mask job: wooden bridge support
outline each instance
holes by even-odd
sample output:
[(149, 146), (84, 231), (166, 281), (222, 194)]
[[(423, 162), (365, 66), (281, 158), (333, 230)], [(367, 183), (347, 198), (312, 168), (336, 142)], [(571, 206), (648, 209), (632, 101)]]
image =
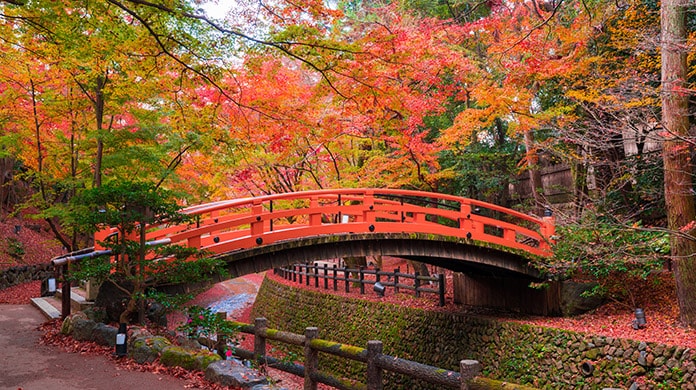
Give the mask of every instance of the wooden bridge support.
[(548, 281), (548, 287), (538, 288), (533, 288), (529, 285), (535, 280), (516, 277), (457, 273), (453, 277), (454, 299), (455, 303), (476, 307), (491, 308), (517, 312), (525, 314), (550, 316), (561, 315), (560, 282)]

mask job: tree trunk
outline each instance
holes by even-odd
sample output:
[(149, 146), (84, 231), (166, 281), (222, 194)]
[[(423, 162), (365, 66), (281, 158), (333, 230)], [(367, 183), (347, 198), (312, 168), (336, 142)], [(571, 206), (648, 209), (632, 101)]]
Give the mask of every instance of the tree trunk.
[(526, 158), (530, 179), (531, 190), (534, 202), (534, 212), (541, 216), (545, 207), (543, 196), (543, 185), (539, 168), (538, 157), (534, 143), (533, 136), (531, 131), (524, 131), (524, 141), (526, 153)]
[(662, 107), (662, 120), (665, 136), (663, 144), (664, 178), (664, 188), (669, 230), (673, 232), (671, 239), (671, 249), (681, 321), (688, 326), (696, 326), (696, 242), (693, 238), (694, 229), (690, 224), (696, 216), (693, 193), (692, 168), (690, 162), (690, 147), (686, 140), (689, 134), (688, 99), (684, 86), (687, 75), (687, 55), (685, 18), (686, 12), (685, 0), (663, 0), (661, 5)]
[(94, 172), (93, 187), (100, 187), (102, 183), (102, 173), (103, 151), (104, 147), (103, 140), (103, 124), (105, 104), (104, 93), (104, 88), (107, 82), (107, 78), (104, 76), (98, 76), (96, 82), (96, 86), (95, 86), (93, 102), (95, 114), (97, 137), (97, 144), (94, 167)]

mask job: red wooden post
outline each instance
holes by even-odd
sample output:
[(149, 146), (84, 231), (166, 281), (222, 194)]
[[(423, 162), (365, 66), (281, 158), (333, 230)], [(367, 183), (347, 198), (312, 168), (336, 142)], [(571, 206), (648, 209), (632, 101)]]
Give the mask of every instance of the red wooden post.
[[(541, 248), (550, 253), (551, 253), (550, 244), (554, 243), (553, 237), (555, 234), (555, 218), (550, 211), (546, 212), (542, 220), (542, 224), (540, 226), (540, 231), (542, 238), (539, 244), (540, 248)], [(544, 241), (548, 239), (548, 242)]]
[(310, 199), (310, 207), (309, 220), (310, 226), (317, 227), (322, 225), (321, 217), (321, 213), (318, 209), (319, 207), (318, 197), (313, 195)]
[(366, 191), (364, 195), (363, 204), (363, 215), (362, 222), (372, 222), (376, 221), (374, 207), (375, 209), (375, 202), (374, 195), (373, 191)]
[(471, 205), (468, 203), (460, 203), (460, 208), (459, 229), (469, 232), (473, 230), (471, 218)]
[(516, 230), (512, 229), (504, 228), (503, 231), (503, 238), (511, 244), (510, 246), (514, 245), (516, 242)]
[(259, 236), (263, 234), (264, 230), (264, 222), (262, 216), (263, 211), (263, 207), (260, 200), (255, 200), (251, 208), (251, 212), (254, 217), (255, 215), (255, 220), (251, 224), (250, 230), (251, 236)]
[(200, 248), (201, 246), (201, 237), (199, 236), (194, 236), (187, 239), (187, 246), (191, 248)]

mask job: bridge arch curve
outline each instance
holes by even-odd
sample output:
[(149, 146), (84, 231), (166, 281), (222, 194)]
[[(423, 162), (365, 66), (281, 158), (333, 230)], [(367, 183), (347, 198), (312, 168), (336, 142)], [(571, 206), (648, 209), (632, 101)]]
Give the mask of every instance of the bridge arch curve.
[(350, 234), (308, 237), (291, 241), (281, 242), (222, 254), (215, 256), (225, 261), (231, 277), (236, 277), (294, 264), (356, 256), (392, 256), (430, 264), (457, 272), (464, 272), (468, 274), (479, 274), (521, 277), (542, 280), (544, 276), (531, 265), (529, 259), (521, 254), (499, 248), (483, 247), (469, 240), (429, 234), (411, 233), (377, 233), (375, 234)]

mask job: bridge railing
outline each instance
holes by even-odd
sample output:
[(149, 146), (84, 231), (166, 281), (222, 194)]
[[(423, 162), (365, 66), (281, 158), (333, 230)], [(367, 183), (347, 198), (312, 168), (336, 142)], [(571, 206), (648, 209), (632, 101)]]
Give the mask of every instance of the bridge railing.
[[(539, 256), (551, 256), (550, 242), (555, 230), (553, 217), (538, 218), (488, 203), (449, 195), (417, 191), (381, 189), (338, 189), (279, 194), (209, 203), (182, 210), (195, 218), (195, 223), (182, 225), (166, 225), (148, 226), (147, 241), (168, 239), (171, 243), (206, 249), (214, 253), (223, 253), (281, 241), (321, 235), (360, 233), (420, 233), (450, 236), (490, 243), (527, 252)], [(98, 243), (115, 230), (106, 229), (94, 235)]]
[[(240, 332), (254, 335), (254, 350), (250, 351), (242, 348), (234, 348), (234, 354), (242, 358), (254, 361), (304, 378), (304, 389), (316, 389), (319, 382), (338, 389), (347, 390), (383, 390), (382, 375), (383, 371), (398, 373), (444, 387), (465, 390), (470, 388), (470, 381), (481, 372), (481, 364), (474, 360), (461, 360), (459, 372), (444, 369), (384, 354), (381, 341), (368, 341), (366, 348), (343, 344), (318, 338), (318, 328), (308, 327), (303, 335), (268, 328), (267, 319), (258, 317), (253, 325), (239, 322), (232, 322)], [(319, 370), (319, 352), (366, 364), (365, 383), (341, 379)], [(281, 359), (268, 355), (267, 340), (275, 341), (304, 348), (303, 365)], [(225, 335), (218, 335), (218, 340), (225, 340)]]

